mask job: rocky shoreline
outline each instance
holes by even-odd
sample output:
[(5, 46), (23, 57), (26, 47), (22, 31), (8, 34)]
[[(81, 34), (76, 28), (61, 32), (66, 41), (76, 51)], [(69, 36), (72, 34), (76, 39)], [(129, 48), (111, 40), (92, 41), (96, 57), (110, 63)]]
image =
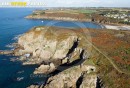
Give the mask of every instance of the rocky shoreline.
[[(69, 17), (68, 13), (66, 16), (65, 14), (67, 13), (60, 14), (62, 13), (60, 13), (56, 15), (55, 16), (56, 13), (52, 13), (49, 17), (48, 13), (43, 14), (45, 15), (38, 15), (40, 14), (34, 15), (32, 15), (32, 14), (25, 17), (27, 19), (39, 19), (43, 20), (41, 19), (45, 20), (44, 19), (48, 20), (52, 20), (67, 21), (71, 21), (86, 22), (91, 22), (101, 25), (102, 29), (107, 29), (122, 30), (130, 30), (130, 26), (128, 25), (121, 24), (112, 22), (106, 18), (96, 15), (92, 16), (93, 17), (88, 17), (86, 18), (83, 14), (79, 14), (77, 17), (77, 14), (75, 18), (75, 16), (73, 13), (74, 16), (70, 17)], [(62, 14), (59, 16), (57, 15)], [(54, 16), (52, 15), (54, 14)]]
[(128, 25), (120, 25), (122, 26), (118, 25), (110, 25), (104, 24), (104, 27), (107, 29), (120, 30), (130, 30), (130, 26)]
[(95, 66), (93, 65), (89, 65), (85, 64), (87, 61), (91, 56), (91, 46), (88, 42), (84, 41), (87, 37), (85, 36), (83, 36), (82, 32), (81, 32), (74, 30), (64, 28), (50, 27), (35, 27), (23, 35), (19, 37), (17, 45), (17, 46), (18, 47), (11, 51), (1, 51), (0, 54), (11, 54), (15, 56), (19, 56), (18, 60), (22, 61), (23, 65), (29, 65), (36, 64), (40, 66), (34, 70), (33, 74), (53, 74), (47, 81), (45, 85), (44, 84), (38, 85), (31, 85), (28, 88), (75, 88), (96, 88), (97, 84), (97, 79), (98, 75), (96, 73), (97, 71)]
[[(116, 30), (100, 30), (90, 29), (84, 28), (86, 29), (79, 29), (81, 28), (74, 29), (55, 27), (39, 26), (41, 27), (35, 27), (30, 30), (18, 38), (18, 42), (16, 43), (15, 44), (15, 49), (10, 51), (0, 51), (0, 54), (18, 56), (17, 59), (11, 59), (11, 61), (21, 61), (23, 65), (38, 65), (32, 73), (34, 75), (49, 75), (48, 79), (46, 79), (45, 83), (43, 82), (31, 84), (28, 88), (111, 88), (112, 85), (115, 88), (118, 86), (123, 87), (128, 84), (121, 84), (123, 79), (128, 78), (129, 78), (129, 75), (117, 66), (116, 67), (117, 63), (113, 62), (111, 56), (110, 58), (100, 50), (101, 45), (99, 46), (97, 45), (103, 42), (98, 40), (105, 39), (102, 41), (106, 41), (106, 37), (99, 36), (102, 35), (108, 35), (108, 33), (110, 38), (114, 37), (113, 40), (118, 38), (118, 39), (123, 37), (127, 35), (122, 34), (118, 34)], [(114, 78), (118, 76), (119, 81)], [(111, 85), (110, 81), (112, 81), (114, 80), (113, 84)], [(108, 42), (112, 39), (108, 38), (107, 40)], [(104, 42), (104, 47), (106, 47), (106, 42)], [(124, 80), (124, 82), (128, 82), (130, 80)], [(121, 82), (119, 84), (115, 83), (117, 82)], [(113, 36), (113, 33), (115, 33), (115, 36)], [(96, 45), (92, 45), (93, 42)], [(126, 87), (124, 88), (128, 88), (130, 87)], [(113, 42), (112, 45), (110, 46), (113, 46)], [(113, 78), (110, 77), (113, 76)], [(109, 34), (112, 33), (111, 35)]]
[(49, 20), (53, 20), (66, 21), (73, 21), (86, 22), (92, 22), (91, 19), (79, 19), (67, 17), (54, 17), (40, 16), (33, 16), (30, 15), (25, 17), (27, 19), (41, 19), (45, 20), (43, 19)]
[(101, 29), (108, 29), (121, 30), (130, 30), (130, 26), (128, 25), (123, 25), (121, 23), (119, 27), (119, 24), (115, 23), (116, 24), (112, 24), (108, 23), (110, 24), (106, 23), (101, 23), (98, 21), (92, 21), (92, 19), (78, 19), (72, 18), (66, 17), (68, 18), (64, 17), (54, 17), (40, 16), (28, 16), (24, 18), (29, 19), (41, 19), (45, 20), (43, 19), (49, 20), (53, 20), (66, 21), (72, 21), (85, 22), (92, 22), (98, 24), (103, 28)]

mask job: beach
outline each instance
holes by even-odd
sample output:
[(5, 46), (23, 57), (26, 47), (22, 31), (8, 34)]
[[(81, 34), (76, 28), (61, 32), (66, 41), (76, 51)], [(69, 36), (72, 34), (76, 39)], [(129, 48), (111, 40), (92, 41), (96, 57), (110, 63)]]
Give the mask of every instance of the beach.
[(105, 28), (108, 29), (121, 30), (130, 30), (130, 26), (128, 25), (122, 25), (124, 26), (120, 25), (122, 26), (114, 25), (104, 25)]

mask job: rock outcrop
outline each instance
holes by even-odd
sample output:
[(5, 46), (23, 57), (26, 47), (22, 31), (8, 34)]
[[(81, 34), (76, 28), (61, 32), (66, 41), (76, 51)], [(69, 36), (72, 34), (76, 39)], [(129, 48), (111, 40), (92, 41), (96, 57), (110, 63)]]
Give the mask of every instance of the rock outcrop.
[[(96, 72), (96, 68), (93, 66), (89, 67), (88, 65), (83, 64), (81, 68), (81, 66), (77, 66), (69, 68), (65, 70), (60, 73), (58, 73), (53, 76), (49, 78), (46, 84), (47, 85), (32, 85), (29, 87), (27, 88), (96, 88), (97, 86), (97, 80), (98, 80)], [(86, 68), (87, 69), (84, 69), (84, 65)], [(94, 69), (94, 70), (91, 69), (95, 68)]]
[(33, 64), (37, 64), (40, 66), (39, 67), (35, 69), (34, 74), (53, 74), (47, 81), (45, 85), (32, 85), (28, 88), (96, 88), (97, 75), (96, 72), (96, 67), (91, 65), (85, 64), (85, 63), (87, 60), (91, 55), (91, 44), (90, 44), (84, 40), (87, 38), (79, 31), (77, 30), (62, 28), (52, 27), (34, 27), (34, 28), (23, 35), (19, 37), (17, 47), (13, 52), (12, 54), (16, 56), (20, 56), (19, 60), (22, 61), (23, 61), (23, 65)]
[[(59, 74), (52, 77), (48, 79), (47, 86), (46, 84), (44, 88), (54, 88), (52, 87), (57, 88), (96, 88), (97, 75), (95, 74), (93, 74), (87, 73), (88, 70), (83, 71), (82, 68), (83, 67), (77, 66), (70, 68), (60, 73)], [(83, 66), (85, 66), (84, 64)], [(94, 70), (93, 72), (95, 72)]]
[(58, 20), (71, 21), (91, 21), (91, 19), (86, 17), (86, 15), (82, 13), (76, 12), (78, 13), (73, 13), (63, 12), (59, 12), (61, 11), (55, 12), (56, 11), (49, 12), (45, 11), (44, 14), (41, 14), (42, 11), (36, 12), (37, 11), (34, 12), (30, 15), (25, 17), (25, 18), (30, 19), (45, 19)]
[(50, 65), (43, 65), (45, 64), (41, 65), (39, 66), (41, 67), (36, 68), (36, 71), (35, 69), (34, 74), (46, 74), (52, 72), (56, 69), (54, 64), (52, 63), (48, 64)]

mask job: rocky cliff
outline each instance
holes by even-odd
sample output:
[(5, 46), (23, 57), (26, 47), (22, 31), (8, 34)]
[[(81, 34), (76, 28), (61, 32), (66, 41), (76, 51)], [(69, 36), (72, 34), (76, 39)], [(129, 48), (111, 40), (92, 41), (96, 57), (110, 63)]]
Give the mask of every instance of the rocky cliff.
[(45, 12), (41, 10), (42, 11), (35, 11), (31, 14), (25, 17), (25, 18), (30, 19), (46, 19), (57, 20), (72, 21), (91, 21), (91, 18), (87, 18), (85, 14), (77, 12), (73, 12), (63, 11), (48, 11), (50, 12), (46, 11)]
[[(122, 70), (118, 64), (116, 64), (120, 62), (118, 58), (116, 62), (112, 61), (114, 59), (109, 56), (118, 51), (115, 50), (119, 50), (123, 51), (121, 45), (129, 47), (129, 32), (127, 31), (122, 31), (123, 34), (124, 32), (126, 37), (120, 36), (122, 37), (120, 37), (116, 35), (120, 33), (115, 30), (96, 30), (90, 29), (89, 32), (85, 29), (74, 29), (55, 27), (46, 27), (42, 26), (44, 27), (35, 27), (18, 38), (18, 43), (15, 43), (16, 48), (14, 50), (10, 51), (0, 51), (0, 54), (11, 54), (15, 56), (19, 56), (18, 60), (22, 61), (24, 66), (25, 65), (36, 64), (39, 66), (34, 70), (33, 74), (40, 75), (38, 74), (42, 75), (46, 74), (50, 76), (46, 81), (45, 84), (41, 83), (33, 84), (27, 87), (30, 88), (130, 88), (129, 81), (130, 81), (130, 77), (129, 73), (125, 67), (126, 70)], [(121, 62), (120, 64), (122, 68), (125, 64)], [(119, 53), (115, 55), (120, 56), (120, 51)], [(116, 48), (110, 48), (112, 47), (118, 47)], [(118, 41), (121, 40), (122, 42)], [(129, 51), (126, 52), (129, 53)]]
[(115, 25), (119, 24), (119, 21), (117, 20), (102, 16), (102, 15), (94, 13), (95, 14), (91, 14), (87, 15), (79, 12), (74, 12), (64, 11), (60, 12), (62, 11), (51, 11), (51, 9), (48, 13), (48, 11), (44, 11), (40, 10), (42, 11), (35, 11), (31, 14), (25, 17), (25, 18), (30, 19), (48, 19), (55, 20), (70, 21), (82, 21), (89, 22), (87, 21), (92, 22), (94, 22), (104, 24), (117, 24)]
[(87, 36), (83, 36), (83, 32), (82, 32), (78, 30), (64, 28), (50, 27), (34, 27), (29, 31), (24, 34), (20, 37), (19, 36), (17, 47), (13, 52), (12, 50), (12, 54), (16, 56), (20, 56), (19, 60), (23, 62), (23, 65), (37, 64), (39, 65), (38, 69), (37, 67), (33, 73), (34, 74), (52, 74), (52, 75), (47, 81), (44, 86), (43, 84), (40, 85), (31, 85), (29, 88), (76, 88), (96, 88), (97, 84), (97, 76), (96, 71), (97, 71), (95, 66), (91, 64), (86, 64), (87, 60), (91, 57), (91, 45), (87, 42), (84, 40), (88, 37)]
[(60, 16), (62, 17), (58, 16), (47, 16), (41, 15), (43, 16), (39, 15), (28, 15), (30, 16), (26, 16), (25, 18), (30, 19), (46, 19), (55, 20), (68, 21), (86, 21), (87, 22), (93, 20), (90, 18), (75, 18), (75, 16), (73, 17), (68, 17), (70, 16), (66, 17)]

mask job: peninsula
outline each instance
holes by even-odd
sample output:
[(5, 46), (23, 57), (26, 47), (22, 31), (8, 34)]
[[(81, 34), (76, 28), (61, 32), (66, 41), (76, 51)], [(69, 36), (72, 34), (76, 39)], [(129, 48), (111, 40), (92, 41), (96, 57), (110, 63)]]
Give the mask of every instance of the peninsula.
[(35, 27), (21, 36), (18, 40), (16, 48), (12, 51), (8, 51), (9, 53), (2, 51), (0, 53), (3, 54), (11, 54), (15, 56), (19, 56), (18, 60), (22, 61), (23, 65), (31, 65), (36, 64), (40, 66), (34, 70), (33, 74), (44, 74), (51, 75), (44, 84), (40, 84), (35, 85), (33, 84), (28, 87), (29, 88), (83, 88), (118, 88), (116, 87), (123, 88), (129, 88), (130, 75), (130, 71), (129, 67), (130, 65), (129, 60), (130, 46), (129, 41), (130, 37), (130, 32), (128, 31), (122, 31), (118, 32), (117, 30), (106, 30), (86, 29), (88, 28), (82, 29), (71, 29), (67, 28), (55, 27), (39, 26), (41, 27)]
[[(69, 21), (73, 21), (90, 22), (95, 22), (102, 25), (103, 27), (107, 29), (124, 30), (130, 30), (130, 24), (129, 26), (130, 22), (129, 24), (130, 19), (129, 15), (130, 10), (126, 9), (113, 9), (115, 8), (105, 9), (100, 8), (98, 9), (92, 8), (88, 8), (84, 9), (86, 8), (74, 9), (66, 9), (62, 8), (64, 9), (56, 8), (58, 9), (53, 9), (41, 10), (37, 10), (33, 11), (33, 13), (25, 17), (25, 18), (30, 19), (45, 19), (56, 20)], [(122, 14), (123, 12), (123, 16)]]

